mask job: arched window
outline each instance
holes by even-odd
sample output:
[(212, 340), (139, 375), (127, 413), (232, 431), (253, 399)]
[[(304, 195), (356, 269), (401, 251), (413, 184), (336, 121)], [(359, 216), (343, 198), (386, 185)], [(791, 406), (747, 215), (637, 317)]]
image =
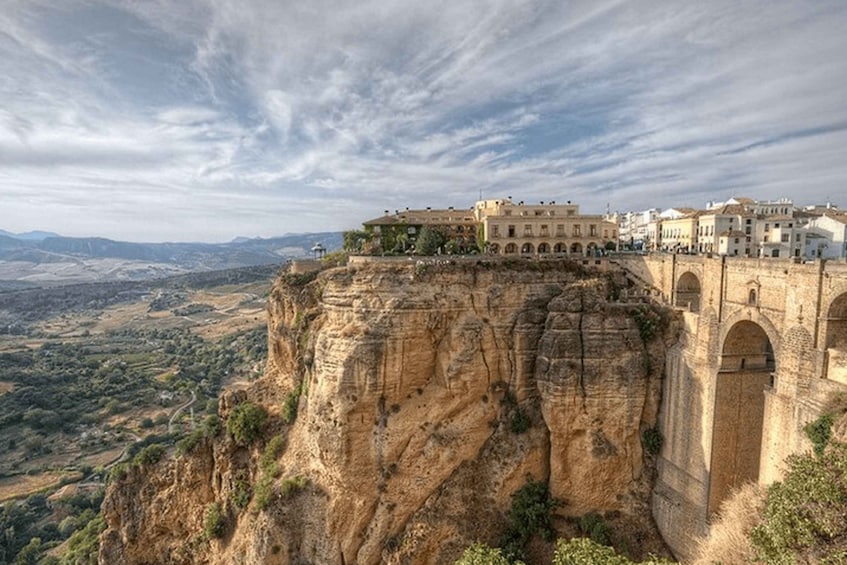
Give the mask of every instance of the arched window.
[(756, 289), (751, 288), (749, 291), (748, 298), (748, 304), (751, 305), (757, 305), (757, 294)]

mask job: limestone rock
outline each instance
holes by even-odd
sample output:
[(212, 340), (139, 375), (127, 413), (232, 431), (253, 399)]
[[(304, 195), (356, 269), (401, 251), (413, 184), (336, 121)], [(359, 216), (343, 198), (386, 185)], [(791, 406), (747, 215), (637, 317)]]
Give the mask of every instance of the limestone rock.
[[(495, 543), (506, 527), (510, 496), (529, 479), (549, 481), (552, 493), (565, 503), (558, 511), (574, 516), (588, 511), (642, 513), (649, 485), (641, 445), (641, 431), (656, 424), (664, 344), (660, 338), (644, 341), (630, 304), (614, 301), (613, 276), (584, 272), (572, 262), (452, 264), (369, 265), (328, 270), (306, 285), (279, 279), (270, 296), (268, 372), (246, 395), (264, 405), (273, 417), (269, 428), (286, 436), (275, 493), (294, 475), (308, 478), (308, 487), (288, 496), (277, 495), (266, 509), (257, 510), (255, 503), (231, 519), (224, 539), (186, 546), (202, 529), (202, 510), (210, 501), (226, 502), (235, 472), (257, 480), (260, 446), (237, 450), (223, 438), (193, 457), (162, 463), (158, 475), (132, 476), (109, 490), (101, 562), (143, 563), (154, 549), (178, 563), (190, 548), (195, 563), (452, 563), (470, 543), (479, 540)], [(289, 427), (278, 420), (284, 398), (302, 388), (296, 421)], [(516, 418), (530, 424), (524, 433), (512, 425)], [(241, 399), (222, 401), (222, 411)], [(177, 517), (176, 506), (192, 515)]]

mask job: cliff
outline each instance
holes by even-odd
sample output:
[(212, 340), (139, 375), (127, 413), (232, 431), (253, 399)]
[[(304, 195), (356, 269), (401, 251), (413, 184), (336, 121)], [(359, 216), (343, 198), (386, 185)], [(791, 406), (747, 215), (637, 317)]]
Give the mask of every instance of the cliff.
[[(244, 447), (225, 434), (205, 442), (191, 454), (134, 472), (110, 486), (104, 509), (109, 528), (102, 536), (101, 562), (308, 563), (452, 563), (470, 543), (479, 540), (495, 544), (507, 525), (511, 495), (529, 479), (547, 481), (564, 517), (596, 511), (644, 530), (632, 539), (650, 539), (647, 499), (651, 478), (641, 440), (643, 431), (656, 425), (665, 342), (671, 338), (657, 311), (622, 299), (615, 276), (585, 272), (574, 263), (561, 262), (371, 265), (328, 270), (315, 277), (285, 275), (274, 284), (269, 303), (269, 360), (266, 375), (249, 390), (225, 395), (221, 404), (222, 418), (247, 397), (271, 414), (260, 439)], [(221, 539), (204, 539), (204, 514), (213, 501), (224, 510)], [(241, 511), (235, 501), (246, 488), (253, 501)], [(259, 503), (257, 491), (270, 486), (270, 498)], [(273, 437), (285, 438), (272, 449), (265, 447)]]

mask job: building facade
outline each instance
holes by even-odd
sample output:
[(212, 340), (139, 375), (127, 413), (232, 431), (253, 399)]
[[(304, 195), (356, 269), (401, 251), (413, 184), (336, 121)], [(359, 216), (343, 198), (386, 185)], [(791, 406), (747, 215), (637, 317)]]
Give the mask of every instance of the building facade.
[(546, 255), (550, 254), (583, 256), (600, 254), (605, 250), (617, 249), (618, 227), (614, 221), (610, 221), (599, 215), (581, 215), (576, 204), (559, 204), (552, 202), (535, 204), (515, 203), (509, 198), (494, 200), (485, 200), (477, 202), (474, 208), (474, 217), (481, 227), (481, 232), (485, 242), (485, 252), (498, 255)]

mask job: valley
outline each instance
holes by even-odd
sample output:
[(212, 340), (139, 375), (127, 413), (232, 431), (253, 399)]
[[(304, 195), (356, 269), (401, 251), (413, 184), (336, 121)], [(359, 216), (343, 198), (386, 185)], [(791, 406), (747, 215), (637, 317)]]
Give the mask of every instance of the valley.
[[(263, 266), (185, 275), (158, 280), (84, 284), (0, 293), (0, 515), (4, 532), (11, 526), (16, 534), (0, 543), (0, 562), (9, 561), (34, 538), (40, 539), (42, 553), (71, 536), (75, 530), (58, 526), (73, 514), (60, 500), (82, 496), (93, 500), (78, 511), (97, 510), (110, 469), (122, 461), (129, 461), (151, 443), (173, 445), (216, 415), (218, 395), (222, 387), (238, 387), (262, 375), (266, 357), (266, 296), (278, 266)], [(80, 531), (97, 516), (96, 511), (78, 524)]]

